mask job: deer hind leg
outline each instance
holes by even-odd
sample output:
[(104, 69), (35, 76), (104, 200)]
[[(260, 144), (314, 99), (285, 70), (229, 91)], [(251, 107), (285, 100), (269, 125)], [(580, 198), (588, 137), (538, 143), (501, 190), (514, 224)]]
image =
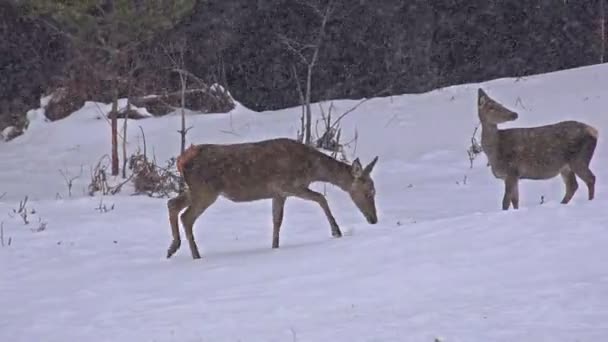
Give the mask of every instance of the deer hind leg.
[(284, 206), (286, 199), (285, 197), (274, 197), (272, 200), (273, 227), (272, 248), (279, 248), (279, 240), (280, 228), (282, 224), (284, 211)]
[(576, 179), (575, 173), (569, 168), (562, 170), (561, 175), (565, 184), (566, 188), (566, 192), (561, 202), (563, 204), (567, 204), (572, 198), (578, 188), (578, 183)]
[(329, 222), (331, 228), (331, 232), (333, 237), (341, 237), (342, 234), (336, 221), (330, 209), (326, 199), (323, 195), (317, 192), (311, 190), (307, 188), (303, 188), (295, 191), (292, 194), (297, 197), (304, 199), (313, 201), (319, 204), (323, 210)]
[(580, 152), (576, 157), (570, 164), (571, 168), (577, 176), (581, 178), (586, 184), (588, 189), (588, 199), (590, 200), (594, 199), (596, 178), (592, 171), (590, 170), (589, 165), (593, 156), (597, 143), (597, 137), (588, 137), (583, 146)]
[(514, 209), (518, 209), (519, 207), (518, 177), (514, 176), (507, 176), (505, 180), (505, 191), (503, 199), (502, 208), (504, 210), (508, 210), (511, 203)]
[(188, 206), (190, 203), (190, 197), (188, 192), (186, 191), (171, 199), (167, 203), (168, 208), (169, 212), (169, 218), (171, 229), (173, 239), (167, 251), (167, 258), (169, 258), (179, 249), (181, 244), (181, 240), (179, 230), (178, 216), (181, 210)]
[(588, 199), (593, 200), (594, 198), (596, 177), (586, 164), (579, 162), (571, 163), (571, 167), (575, 174), (579, 177), (586, 183), (588, 190)]
[(200, 255), (194, 238), (193, 229), (194, 223), (199, 216), (210, 206), (215, 202), (218, 197), (218, 193), (203, 193), (191, 198), (191, 204), (181, 216), (181, 220), (184, 227), (185, 234), (188, 241), (193, 259), (199, 259)]

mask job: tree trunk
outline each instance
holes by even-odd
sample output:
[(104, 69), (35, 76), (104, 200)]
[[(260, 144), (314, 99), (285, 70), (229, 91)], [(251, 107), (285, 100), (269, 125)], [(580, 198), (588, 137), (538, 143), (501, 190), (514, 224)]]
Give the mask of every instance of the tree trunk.
[(130, 96), (130, 85), (129, 88), (129, 94), (127, 98), (127, 104), (125, 113), (124, 117), (123, 132), (122, 149), (123, 155), (123, 162), (122, 175), (123, 179), (126, 179), (127, 159), (127, 126), (129, 113), (131, 109)]
[(117, 119), (118, 109), (118, 79), (116, 76), (113, 82), (113, 97), (111, 115), (111, 145), (112, 143), (111, 152), (111, 174), (116, 177), (119, 173), (118, 143), (117, 135), (118, 131)]
[(312, 76), (313, 66), (312, 62), (308, 67), (307, 73), (306, 96), (305, 102), (306, 106), (306, 110), (305, 135), (304, 134), (305, 140), (305, 144), (310, 145), (311, 143), (311, 123), (312, 119), (311, 108), (311, 98)]
[[(186, 76), (182, 73), (180, 73), (181, 91), (181, 128), (180, 132), (181, 138), (180, 154), (184, 153), (186, 145), (186, 137), (187, 131), (186, 126), (185, 103), (186, 105), (185, 96), (187, 84), (186, 81)], [(182, 193), (185, 189), (185, 185), (183, 177), (180, 177), (179, 186), (179, 192)]]

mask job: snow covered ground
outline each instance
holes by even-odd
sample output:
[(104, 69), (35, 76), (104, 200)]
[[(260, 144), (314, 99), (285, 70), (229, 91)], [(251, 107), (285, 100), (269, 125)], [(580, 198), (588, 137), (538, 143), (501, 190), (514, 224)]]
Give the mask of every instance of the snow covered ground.
[[(45, 123), (39, 110), (29, 112), (32, 122), (26, 134), (0, 146), (0, 196), (0, 218), (5, 246), (0, 248), (0, 341), (435, 341), (604, 341), (608, 335), (608, 182), (605, 136), (608, 129), (608, 64), (518, 79), (507, 79), (450, 87), (423, 94), (370, 99), (345, 118), (342, 130), (346, 140), (358, 132), (357, 154), (365, 164), (377, 154), (380, 158), (374, 173), (380, 224), (369, 226), (345, 193), (328, 185), (328, 201), (345, 235), (335, 240), (318, 205), (291, 198), (287, 203), (279, 250), (272, 250), (270, 201), (237, 204), (221, 199), (196, 222), (195, 233), (203, 258), (194, 262), (185, 244), (171, 260), (164, 259), (170, 236), (165, 200), (123, 194), (102, 198), (85, 195), (90, 166), (109, 150), (109, 128), (99, 113), (108, 106), (91, 102), (68, 119)], [(476, 94), (480, 85), (495, 99), (520, 113), (520, 119), (501, 127), (524, 127), (573, 118), (599, 127), (600, 141), (590, 168), (597, 174), (597, 198), (589, 203), (583, 182), (569, 206), (559, 204), (565, 188), (560, 178), (544, 181), (523, 181), (520, 185), (520, 211), (500, 211), (503, 183), (493, 178), (482, 154), (470, 170), (466, 150), (477, 121)], [(257, 114), (239, 105), (231, 114), (190, 116), (189, 143), (249, 141), (280, 136), (296, 137), (299, 107)], [(179, 116), (129, 122), (129, 149), (134, 152), (141, 143), (139, 124), (145, 131), (148, 148), (161, 161), (175, 155), (179, 148)], [(11, 212), (27, 194), (30, 213), (28, 226)], [(83, 167), (84, 174), (74, 182), (71, 198), (59, 170), (76, 177)], [(345, 111), (359, 101), (334, 101), (335, 112)], [(101, 203), (112, 209), (104, 213), (95, 209)]]

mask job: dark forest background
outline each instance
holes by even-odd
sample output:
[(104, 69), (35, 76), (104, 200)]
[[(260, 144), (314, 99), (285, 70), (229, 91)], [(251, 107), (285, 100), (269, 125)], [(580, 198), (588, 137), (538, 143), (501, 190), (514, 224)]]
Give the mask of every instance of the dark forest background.
[[(514, 77), (604, 62), (606, 51), (601, 25), (607, 11), (601, 0), (401, 0), (336, 0), (333, 11), (328, 19), (313, 76), (312, 100), (367, 97), (377, 95), (423, 92), (442, 86), (509, 76)], [(218, 83), (226, 87), (237, 100), (254, 110), (266, 110), (298, 105), (300, 101), (296, 77), (302, 82), (306, 75), (306, 66), (293, 51), (286, 48), (286, 39), (295, 44), (309, 44), (314, 41), (322, 20), (314, 8), (323, 8), (327, 1), (315, 0), (210, 0), (197, 2), (192, 12), (168, 32), (163, 32), (140, 48), (143, 69), (138, 72), (139, 92), (166, 91), (176, 87), (176, 78), (162, 68), (168, 63), (160, 51), (171, 42), (186, 39), (185, 61), (187, 70), (210, 83)], [(65, 37), (20, 7), (20, 1), (0, 0), (0, 124), (15, 123), (29, 109), (39, 107), (40, 96), (76, 77), (95, 85), (98, 93), (87, 93), (91, 100), (108, 99), (102, 81), (87, 73), (85, 63), (74, 63), (74, 48)]]

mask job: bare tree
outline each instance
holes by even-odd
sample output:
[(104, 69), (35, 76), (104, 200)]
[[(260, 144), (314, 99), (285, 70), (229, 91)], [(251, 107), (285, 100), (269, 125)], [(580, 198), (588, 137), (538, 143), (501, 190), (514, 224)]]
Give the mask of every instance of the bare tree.
[[(334, 9), (334, 5), (333, 0), (329, 1), (323, 9), (313, 1), (309, 0), (305, 0), (300, 3), (308, 7), (319, 17), (320, 21), (318, 30), (312, 42), (308, 43), (301, 42), (282, 34), (277, 35), (287, 50), (294, 54), (306, 68), (306, 73), (305, 90), (302, 97), (303, 101), (302, 105), (305, 109), (304, 132), (302, 132), (304, 142), (307, 144), (312, 144), (311, 138), (312, 116), (310, 102), (311, 102), (312, 80), (313, 71), (318, 61), (319, 52), (325, 36), (327, 23), (330, 19)], [(298, 84), (298, 88), (302, 94), (299, 78), (294, 67), (292, 71)]]
[(123, 180), (127, 178), (126, 172), (128, 162), (127, 149), (127, 130), (129, 115), (131, 112), (131, 105), (133, 89), (133, 84), (135, 73), (141, 66), (139, 57), (135, 53), (130, 63), (128, 72), (126, 80), (127, 84), (127, 102), (123, 117), (124, 119), (123, 125), (122, 144), (123, 159), (122, 176)]
[[(179, 131), (181, 143), (180, 146), (180, 154), (184, 153), (186, 146), (186, 137), (187, 133), (192, 127), (186, 127), (186, 95), (188, 88), (188, 77), (192, 74), (186, 71), (184, 55), (187, 43), (184, 39), (175, 44), (171, 44), (168, 49), (165, 49), (165, 53), (169, 59), (172, 65), (172, 70), (177, 73), (178, 73), (180, 81), (180, 91), (181, 123), (181, 127)], [(185, 185), (183, 179), (180, 179), (179, 186), (179, 191), (180, 193), (184, 191)]]
[(300, 118), (300, 128), (297, 135), (297, 140), (303, 143), (304, 139), (304, 135), (306, 131), (306, 122), (305, 118), (306, 112), (306, 108), (310, 108), (310, 105), (306, 106), (305, 103), (305, 99), (303, 91), (300, 83), (295, 65), (292, 65), (292, 74), (295, 81), (298, 92), (300, 98), (301, 108), (302, 112)]

